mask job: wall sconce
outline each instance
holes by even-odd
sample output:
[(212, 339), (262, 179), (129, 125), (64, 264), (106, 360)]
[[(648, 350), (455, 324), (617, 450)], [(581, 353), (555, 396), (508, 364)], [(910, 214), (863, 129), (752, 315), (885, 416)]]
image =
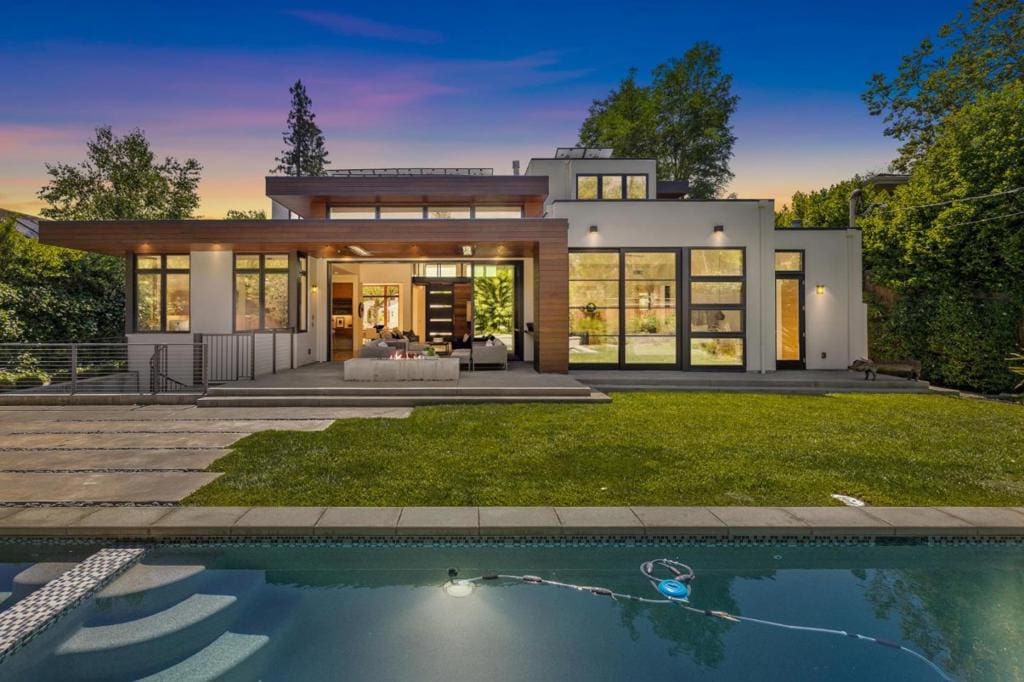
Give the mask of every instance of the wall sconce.
[(817, 295), (824, 295), (825, 293), (825, 289), (826, 289), (825, 285), (819, 284), (815, 286), (815, 291)]
[(312, 284), (311, 288), (311, 292), (315, 295), (318, 291), (318, 285), (316, 284)]
[(714, 225), (713, 229), (714, 233), (723, 233), (724, 231), (724, 225)]
[(589, 234), (594, 235), (594, 234), (598, 234), (599, 230), (598, 225), (594, 224), (593, 224), (589, 226)]

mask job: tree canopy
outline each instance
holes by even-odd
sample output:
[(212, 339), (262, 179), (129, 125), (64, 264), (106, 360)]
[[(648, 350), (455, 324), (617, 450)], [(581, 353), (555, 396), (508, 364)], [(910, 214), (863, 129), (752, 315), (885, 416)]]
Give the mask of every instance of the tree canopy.
[(230, 220), (266, 220), (267, 216), (265, 211), (261, 209), (242, 210), (230, 209), (225, 213), (225, 219)]
[(316, 116), (312, 109), (312, 102), (300, 78), (290, 89), (292, 100), (287, 122), (287, 129), (283, 134), (283, 141), (287, 146), (275, 160), (279, 164), (270, 172), (276, 172), (291, 176), (313, 176), (322, 175), (329, 162), (324, 136), (315, 121)]
[[(780, 227), (790, 227), (795, 220), (799, 220), (806, 227), (827, 227), (836, 228), (849, 226), (849, 196), (856, 188), (869, 193), (866, 176), (856, 175), (852, 178), (832, 185), (826, 188), (808, 192), (797, 191), (793, 195), (789, 204), (776, 212), (776, 225)], [(870, 204), (870, 196), (866, 195), (861, 204)]]
[(96, 128), (95, 138), (87, 143), (86, 159), (78, 164), (45, 164), (51, 180), (38, 192), (38, 196), (49, 205), (39, 212), (46, 218), (61, 220), (185, 219), (191, 217), (199, 204), (198, 186), (202, 167), (194, 158), (181, 162), (171, 157), (157, 160), (142, 130), (136, 129), (121, 137), (114, 135), (110, 126)]
[(636, 69), (631, 69), (627, 75), (607, 97), (593, 102), (579, 131), (579, 144), (612, 147), (616, 155), (658, 159), (658, 178), (668, 180), (689, 180), (690, 196), (697, 199), (713, 198), (720, 195), (733, 176), (729, 166), (735, 140), (730, 119), (736, 110), (739, 98), (731, 92), (732, 76), (722, 72), (720, 48), (705, 42), (697, 42), (679, 58), (671, 59), (653, 69), (651, 85), (643, 86), (636, 82)]
[(1017, 0), (974, 0), (969, 12), (958, 14), (954, 20), (940, 28), (935, 39), (926, 37), (913, 52), (903, 57), (892, 78), (880, 73), (873, 74), (863, 98), (871, 114), (882, 116), (886, 124), (885, 134), (902, 142), (900, 156), (893, 164), (896, 169), (906, 171), (923, 156), (935, 138), (937, 126), (948, 114), (973, 101), (981, 94), (998, 90), (1007, 83), (1024, 80), (1024, 4)]

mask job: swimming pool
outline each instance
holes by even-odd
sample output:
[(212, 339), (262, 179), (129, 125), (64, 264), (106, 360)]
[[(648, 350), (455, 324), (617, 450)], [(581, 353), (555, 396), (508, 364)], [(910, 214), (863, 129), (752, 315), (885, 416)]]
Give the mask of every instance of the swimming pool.
[[(170, 544), (151, 547), (144, 560), (0, 665), (0, 679), (67, 680), (177, 679), (286, 680), (747, 680), (941, 680), (928, 665), (898, 650), (848, 638), (710, 618), (671, 606), (644, 604), (551, 587), (503, 580), (485, 581), (468, 590), (443, 590), (450, 567), (466, 578), (492, 571), (588, 584), (652, 598), (659, 596), (638, 570), (643, 561), (663, 557), (681, 560), (694, 568), (692, 606), (789, 623), (846, 630), (884, 638), (918, 650), (958, 680), (1020, 680), (1024, 665), (1024, 543), (817, 544), (586, 543), (410, 544)], [(0, 546), (0, 581), (10, 581), (33, 562), (78, 560), (95, 548)]]

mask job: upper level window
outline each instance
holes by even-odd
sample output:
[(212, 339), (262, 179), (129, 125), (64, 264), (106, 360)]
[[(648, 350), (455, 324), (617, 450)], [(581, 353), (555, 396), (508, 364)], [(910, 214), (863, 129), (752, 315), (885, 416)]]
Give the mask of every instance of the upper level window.
[(478, 219), (495, 219), (522, 218), (522, 214), (523, 210), (521, 206), (504, 206), (495, 205), (491, 206), (475, 206), (475, 217)]
[(190, 255), (135, 255), (135, 332), (188, 332), (190, 328)]
[(354, 220), (374, 220), (377, 216), (375, 207), (371, 206), (367, 207), (349, 206), (331, 206), (329, 212), (330, 219)]
[(446, 206), (436, 207), (432, 206), (427, 208), (427, 219), (469, 219), (471, 216), (471, 209), (467, 206)]
[(577, 175), (577, 190), (576, 199), (581, 200), (620, 200), (624, 199), (633, 200), (642, 200), (648, 198), (647, 183), (648, 179), (646, 175), (616, 174), (600, 174), (596, 175)]
[(379, 210), (381, 219), (407, 220), (415, 220), (422, 219), (424, 215), (423, 207), (419, 206), (408, 207), (396, 206), (381, 206)]
[(803, 271), (803, 251), (775, 251), (775, 270), (778, 272), (799, 272)]
[(282, 329), (288, 327), (289, 273), (287, 254), (235, 254), (234, 288), (235, 292), (235, 331), (271, 329)]

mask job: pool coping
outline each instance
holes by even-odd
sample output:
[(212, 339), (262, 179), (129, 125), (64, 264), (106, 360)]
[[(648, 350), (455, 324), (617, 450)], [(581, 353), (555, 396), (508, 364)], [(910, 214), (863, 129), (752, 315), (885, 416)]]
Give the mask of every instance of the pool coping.
[(605, 536), (743, 538), (788, 537), (811, 538), (859, 537), (1024, 537), (1024, 507), (487, 507), (175, 507), (169, 506), (77, 507), (0, 507), (0, 537), (100, 538), (118, 540), (233, 537), (238, 538), (305, 537), (339, 538), (350, 537), (572, 537)]

